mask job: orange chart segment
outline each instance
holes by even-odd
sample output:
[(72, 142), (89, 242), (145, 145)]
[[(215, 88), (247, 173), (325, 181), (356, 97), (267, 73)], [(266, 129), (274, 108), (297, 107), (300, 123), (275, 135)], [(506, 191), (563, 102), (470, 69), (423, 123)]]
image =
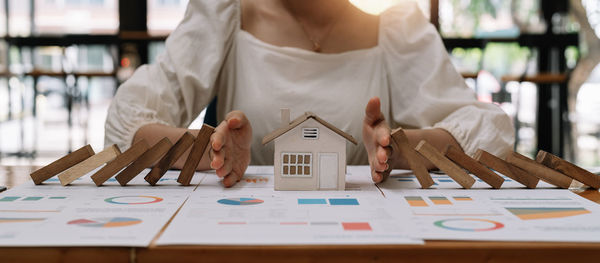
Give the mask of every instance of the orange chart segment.
[(455, 196), (453, 197), (455, 201), (473, 201), (471, 197), (467, 196)]
[(411, 207), (427, 207), (428, 205), (421, 197), (417, 196), (404, 196), (405, 200), (408, 202)]
[(591, 212), (582, 207), (568, 208), (542, 208), (538, 207), (532, 208), (513, 208), (507, 207), (506, 209), (513, 214), (523, 220), (533, 220), (544, 219), (561, 218), (587, 214), (591, 213)]
[(0, 223), (19, 223), (32, 222), (36, 222), (45, 220), (45, 218), (6, 218), (2, 217), (1, 219), (0, 217)]
[(452, 205), (452, 204), (446, 197), (440, 196), (430, 196), (429, 199), (436, 205)]

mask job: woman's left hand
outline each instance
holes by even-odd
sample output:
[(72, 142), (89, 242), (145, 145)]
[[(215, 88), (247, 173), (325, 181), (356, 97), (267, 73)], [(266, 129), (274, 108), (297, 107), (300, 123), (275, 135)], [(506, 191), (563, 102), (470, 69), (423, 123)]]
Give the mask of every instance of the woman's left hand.
[(392, 168), (392, 165), (390, 159), (392, 153), (392, 149), (390, 145), (391, 141), (391, 131), (380, 109), (381, 104), (379, 97), (372, 97), (369, 101), (366, 107), (363, 125), (363, 142), (367, 151), (369, 162), (371, 169), (372, 180), (376, 183), (381, 182), (387, 178)]

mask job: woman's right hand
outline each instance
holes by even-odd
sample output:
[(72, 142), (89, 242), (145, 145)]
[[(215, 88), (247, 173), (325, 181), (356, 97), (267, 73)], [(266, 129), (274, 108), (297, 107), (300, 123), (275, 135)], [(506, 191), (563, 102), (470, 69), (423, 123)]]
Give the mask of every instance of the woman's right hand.
[(231, 187), (242, 178), (250, 162), (250, 148), (252, 136), (252, 128), (244, 113), (240, 111), (233, 111), (228, 113), (224, 121), (219, 124), (216, 128), (210, 139), (210, 167), (216, 170), (216, 174), (223, 179), (223, 183), (225, 187)]

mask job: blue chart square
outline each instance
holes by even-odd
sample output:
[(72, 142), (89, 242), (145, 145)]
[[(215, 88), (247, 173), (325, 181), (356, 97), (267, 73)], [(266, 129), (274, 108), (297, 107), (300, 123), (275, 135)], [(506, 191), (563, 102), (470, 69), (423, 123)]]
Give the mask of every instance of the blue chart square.
[(351, 198), (346, 198), (342, 199), (329, 199), (330, 206), (331, 205), (359, 205), (359, 203), (357, 199)]
[(399, 179), (397, 179), (397, 181), (406, 182), (412, 182), (413, 180), (414, 179), (401, 178)]
[(440, 182), (455, 182), (453, 180), (449, 179), (439, 179)]
[(299, 198), (298, 200), (298, 204), (300, 205), (317, 204), (327, 204), (326, 200), (324, 199), (303, 199)]

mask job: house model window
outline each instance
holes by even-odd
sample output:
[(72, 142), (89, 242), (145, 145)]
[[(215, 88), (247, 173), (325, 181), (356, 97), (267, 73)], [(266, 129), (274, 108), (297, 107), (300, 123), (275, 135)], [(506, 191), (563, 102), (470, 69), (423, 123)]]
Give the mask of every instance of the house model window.
[(282, 153), (282, 175), (288, 177), (312, 177), (312, 153)]
[(312, 139), (317, 140), (319, 135), (319, 129), (317, 128), (303, 128), (302, 130), (302, 134), (304, 139)]

